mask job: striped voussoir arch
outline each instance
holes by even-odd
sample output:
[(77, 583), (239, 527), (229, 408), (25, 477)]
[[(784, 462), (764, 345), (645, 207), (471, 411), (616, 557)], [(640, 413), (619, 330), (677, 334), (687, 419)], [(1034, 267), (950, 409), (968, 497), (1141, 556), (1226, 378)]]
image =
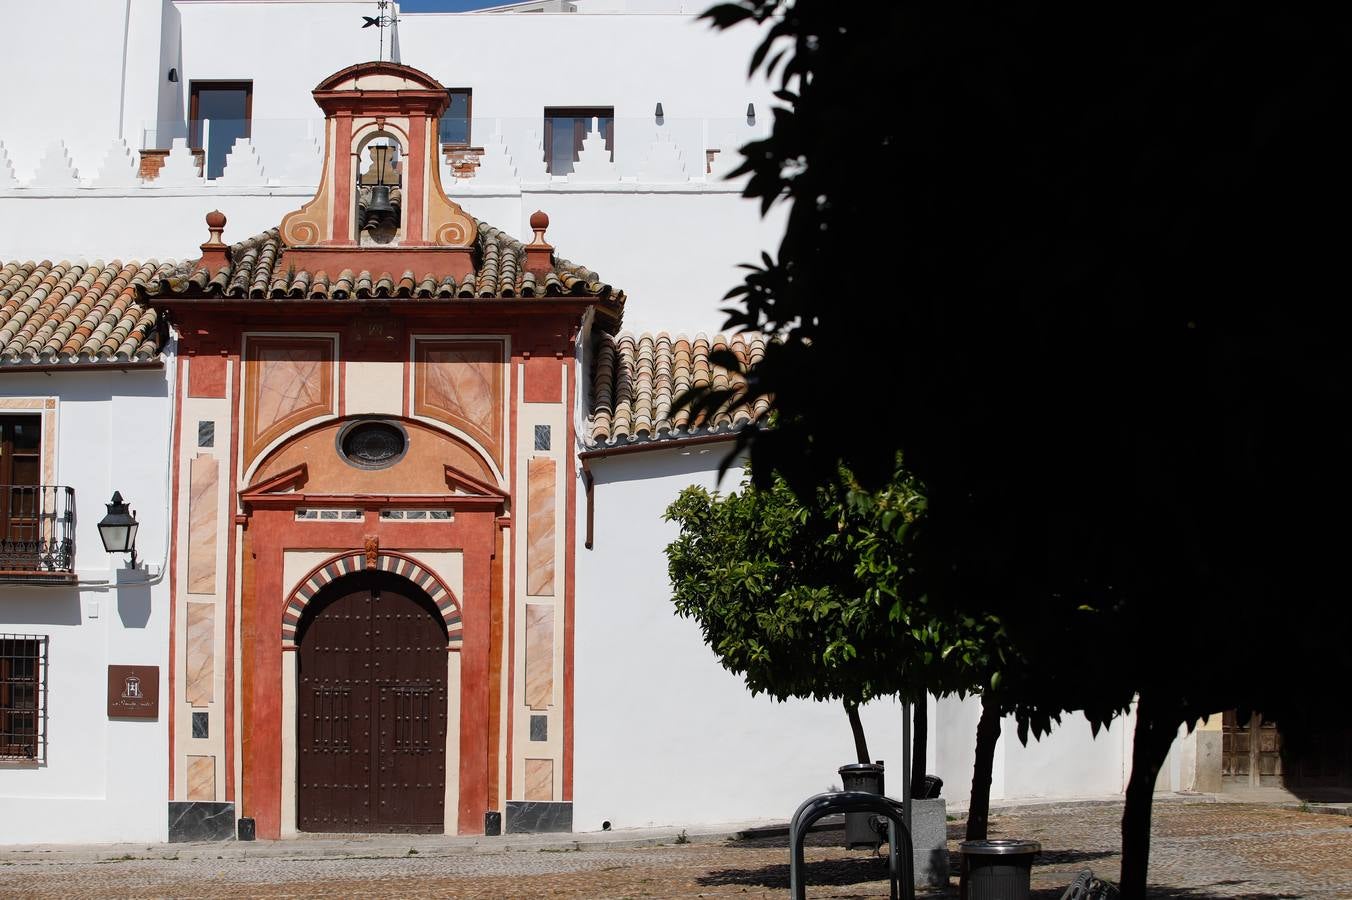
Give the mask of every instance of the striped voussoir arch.
[[(379, 553), (376, 562), (375, 569), (404, 577), (427, 593), (439, 610), (447, 627), (450, 649), (459, 649), (463, 642), (462, 612), (456, 599), (439, 579), (414, 560), (400, 554)], [(354, 551), (333, 559), (317, 567), (293, 592), (287, 604), (282, 623), (282, 640), (284, 646), (295, 646), (297, 628), (304, 609), (321, 588), (344, 575), (366, 571), (366, 555), (364, 551)]]

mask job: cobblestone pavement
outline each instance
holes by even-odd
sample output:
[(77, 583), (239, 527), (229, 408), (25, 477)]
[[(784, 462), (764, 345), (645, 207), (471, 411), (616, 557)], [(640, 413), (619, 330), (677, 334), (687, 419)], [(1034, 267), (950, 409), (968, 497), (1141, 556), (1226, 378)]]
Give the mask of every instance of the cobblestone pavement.
[[(404, 856), (390, 857), (399, 845), (383, 837), (379, 853), (364, 856), (360, 850), (332, 856), (287, 854), (284, 845), (256, 845), (268, 855), (246, 856), (235, 844), (213, 859), (207, 845), (157, 845), (138, 852), (107, 855), (0, 851), (0, 895), (24, 897), (260, 897), (653, 898), (725, 897), (780, 898), (787, 895), (787, 852), (783, 837), (630, 847), (591, 844), (575, 850), (565, 843), (505, 850), (411, 838)], [(1170, 802), (1156, 805), (1151, 872), (1155, 895), (1162, 897), (1274, 900), (1278, 898), (1352, 897), (1352, 818), (1253, 804)], [(1057, 898), (1074, 874), (1083, 868), (1116, 879), (1120, 803), (1004, 811), (992, 819), (992, 836), (1040, 839), (1045, 850), (1033, 874), (1034, 897)], [(807, 854), (811, 897), (872, 898), (888, 896), (882, 859), (830, 846), (840, 832), (814, 834)], [(950, 823), (950, 849), (955, 851), (963, 823)], [(953, 888), (925, 896), (956, 896)]]

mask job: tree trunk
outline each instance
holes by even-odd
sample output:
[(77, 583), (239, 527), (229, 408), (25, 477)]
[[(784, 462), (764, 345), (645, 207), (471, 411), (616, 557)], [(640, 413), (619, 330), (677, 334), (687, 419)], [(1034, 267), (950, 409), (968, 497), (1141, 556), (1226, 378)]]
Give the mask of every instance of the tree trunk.
[(1122, 825), (1122, 856), (1119, 886), (1124, 900), (1143, 900), (1146, 896), (1153, 794), (1158, 775), (1181, 722), (1181, 717), (1159, 709), (1149, 696), (1141, 695), (1136, 710), (1137, 720), (1133, 744), (1132, 769), (1126, 792)]
[(988, 692), (982, 694), (982, 712), (977, 728), (974, 771), (966, 830), (966, 840), (986, 840), (988, 829), (990, 791), (995, 750), (1000, 735), (1001, 717), (1000, 703)]
[(922, 695), (917, 703), (913, 704), (913, 730), (911, 768), (912, 774), (910, 796), (916, 798), (922, 794), (926, 775), (925, 769), (928, 737), (927, 704), (927, 696)]
[(872, 762), (868, 749), (866, 739), (856, 703), (846, 700), (844, 704), (853, 734), (857, 758), (857, 762), (867, 764)]

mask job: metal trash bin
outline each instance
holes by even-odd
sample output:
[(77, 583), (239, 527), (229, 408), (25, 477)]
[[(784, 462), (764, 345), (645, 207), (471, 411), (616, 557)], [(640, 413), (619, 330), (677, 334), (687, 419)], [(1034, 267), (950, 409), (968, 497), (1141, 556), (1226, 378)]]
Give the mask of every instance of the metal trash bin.
[(913, 799), (919, 800), (934, 799), (938, 799), (941, 794), (943, 783), (942, 779), (933, 775), (926, 775), (922, 780), (922, 784), (920, 792), (914, 795)]
[[(857, 791), (880, 795), (884, 793), (883, 782), (884, 768), (880, 761), (876, 764), (858, 763), (845, 765), (838, 769), (844, 791)], [(873, 825), (874, 814), (861, 812), (845, 814), (845, 842), (848, 849), (877, 849), (883, 842), (882, 834)]]
[(961, 843), (962, 869), (960, 892), (960, 900), (1027, 900), (1030, 896), (1030, 877), (1032, 864), (1041, 847), (1038, 841), (996, 839), (981, 841), (965, 841)]

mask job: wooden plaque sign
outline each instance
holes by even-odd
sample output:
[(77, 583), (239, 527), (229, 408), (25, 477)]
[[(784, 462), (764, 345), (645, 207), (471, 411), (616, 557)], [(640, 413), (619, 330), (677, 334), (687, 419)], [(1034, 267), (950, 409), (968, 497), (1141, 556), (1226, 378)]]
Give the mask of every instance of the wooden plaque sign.
[(118, 718), (137, 718), (156, 719), (159, 714), (159, 667), (151, 665), (136, 666), (132, 665), (108, 665), (107, 716)]

